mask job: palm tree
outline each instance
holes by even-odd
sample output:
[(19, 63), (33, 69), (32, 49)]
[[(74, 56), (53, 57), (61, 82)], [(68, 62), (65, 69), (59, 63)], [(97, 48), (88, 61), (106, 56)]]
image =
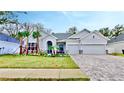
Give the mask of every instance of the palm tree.
[(30, 35), (30, 32), (28, 31), (24, 31), (24, 37), (26, 37), (26, 55), (28, 55), (28, 42), (29, 40), (28, 39)]
[(20, 55), (22, 55), (22, 48), (23, 36), (24, 36), (23, 32), (18, 32), (18, 37), (20, 40)]
[(39, 31), (35, 31), (37, 32), (33, 32), (32, 37), (33, 35), (33, 38), (37, 39), (36, 49), (36, 53), (39, 53), (39, 38), (41, 35)]

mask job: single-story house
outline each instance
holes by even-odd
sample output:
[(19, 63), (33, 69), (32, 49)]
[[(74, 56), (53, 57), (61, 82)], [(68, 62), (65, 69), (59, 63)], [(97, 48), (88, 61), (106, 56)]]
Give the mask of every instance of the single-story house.
[(112, 39), (108, 41), (107, 47), (108, 53), (123, 53), (124, 49), (124, 34), (120, 34), (120, 35), (114, 38), (112, 38)]
[(0, 33), (0, 54), (12, 54), (19, 53), (19, 49), (20, 43), (19, 45), (19, 40), (18, 40), (7, 35), (2, 33)]
[[(47, 47), (51, 46), (55, 46), (59, 47), (60, 51), (64, 53), (75, 54), (106, 54), (106, 47), (108, 39), (98, 32), (91, 32), (86, 29), (85, 29), (81, 31), (76, 34), (73, 34), (73, 35), (69, 33), (50, 33), (44, 32), (46, 31), (41, 32), (41, 37), (38, 39), (40, 39), (39, 46), (40, 50), (45, 51), (49, 53), (50, 53), (49, 48)], [(31, 34), (29, 37), (29, 51), (35, 50), (36, 44), (36, 39), (33, 38)]]

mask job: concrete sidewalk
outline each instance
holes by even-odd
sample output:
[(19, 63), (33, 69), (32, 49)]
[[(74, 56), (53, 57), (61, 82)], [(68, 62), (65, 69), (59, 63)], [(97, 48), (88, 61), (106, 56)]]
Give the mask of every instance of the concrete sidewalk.
[(66, 79), (70, 78), (72, 79), (76, 79), (80, 78), (85, 79), (87, 78), (87, 76), (83, 74), (80, 70), (81, 69), (0, 69), (0, 78), (13, 78), (11, 79), (16, 78), (29, 78), (34, 79), (32, 78), (38, 79), (36, 78), (47, 79), (59, 79), (57, 80), (62, 79)]

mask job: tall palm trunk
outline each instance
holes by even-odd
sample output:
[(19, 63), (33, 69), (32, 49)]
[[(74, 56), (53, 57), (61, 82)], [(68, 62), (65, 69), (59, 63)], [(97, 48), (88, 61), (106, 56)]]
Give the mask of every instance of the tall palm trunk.
[(39, 53), (39, 37), (37, 37), (37, 42), (36, 49), (36, 53)]
[(26, 55), (28, 55), (28, 38), (27, 36), (26, 45)]
[(22, 37), (20, 37), (20, 55), (22, 55)]

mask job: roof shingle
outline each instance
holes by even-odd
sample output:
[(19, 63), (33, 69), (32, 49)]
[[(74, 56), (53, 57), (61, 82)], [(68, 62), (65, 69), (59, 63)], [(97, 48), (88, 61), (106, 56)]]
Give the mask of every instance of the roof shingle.
[(120, 34), (120, 35), (114, 38), (113, 38), (109, 41), (108, 42), (108, 43), (112, 43), (122, 41), (124, 41), (124, 34)]
[(58, 38), (59, 40), (66, 39), (73, 34), (69, 33), (53, 33), (52, 35)]

